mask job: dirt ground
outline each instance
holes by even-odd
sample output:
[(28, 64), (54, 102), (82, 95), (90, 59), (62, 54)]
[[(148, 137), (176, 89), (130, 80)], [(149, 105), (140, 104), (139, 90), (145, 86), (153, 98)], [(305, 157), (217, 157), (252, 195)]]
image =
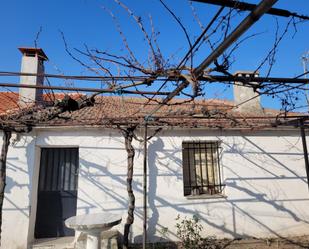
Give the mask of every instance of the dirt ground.
[(222, 240), (223, 243), (221, 248), (232, 249), (292, 249), (309, 248), (309, 236), (304, 236), (300, 237), (296, 237), (283, 239), (274, 238), (264, 239), (243, 239), (241, 240), (227, 241), (226, 245)]
[[(226, 239), (222, 240), (216, 240), (215, 245), (209, 247), (209, 249), (298, 249), (309, 248), (309, 235), (307, 236), (296, 237), (286, 238), (279, 238), (257, 239), (254, 238), (250, 239), (240, 239), (230, 240)], [(156, 243), (147, 245), (147, 249), (183, 249), (179, 243)], [(130, 248), (135, 249), (140, 249), (143, 247), (140, 245), (134, 245)]]

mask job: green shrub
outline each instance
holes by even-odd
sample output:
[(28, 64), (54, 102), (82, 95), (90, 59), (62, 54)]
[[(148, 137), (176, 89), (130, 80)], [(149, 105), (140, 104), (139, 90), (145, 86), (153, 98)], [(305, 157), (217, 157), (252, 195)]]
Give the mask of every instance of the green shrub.
[(199, 218), (195, 215), (194, 214), (192, 218), (187, 218), (181, 219), (179, 215), (178, 215), (176, 219), (177, 223), (176, 222), (177, 236), (180, 238), (182, 246), (185, 249), (217, 249), (220, 247), (216, 244), (216, 240), (215, 237), (209, 237), (203, 238), (201, 235), (201, 231), (203, 230), (203, 226), (199, 223)]

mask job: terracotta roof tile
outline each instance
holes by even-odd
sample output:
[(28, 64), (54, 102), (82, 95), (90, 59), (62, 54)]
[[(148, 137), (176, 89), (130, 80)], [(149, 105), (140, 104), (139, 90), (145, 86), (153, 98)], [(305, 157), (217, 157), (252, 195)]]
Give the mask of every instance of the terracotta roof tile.
[[(12, 112), (13, 112), (20, 109), (18, 102), (19, 95), (15, 92), (0, 92), (0, 115), (5, 113)], [(51, 102), (55, 100), (56, 99), (61, 99), (66, 95), (62, 93), (57, 93), (55, 94), (44, 94), (43, 97), (43, 101), (46, 102)], [(75, 99), (76, 99), (81, 96), (81, 94), (73, 93), (75, 94), (70, 94), (71, 97)]]
[[(248, 113), (242, 113), (236, 110), (233, 101), (214, 99), (200, 99), (187, 103), (183, 103), (184, 99), (175, 99), (170, 102), (173, 105), (164, 106), (156, 113), (151, 121), (155, 125), (170, 125), (184, 127), (233, 128), (248, 128), (253, 129), (259, 127), (272, 127), (276, 122), (276, 118), (280, 113), (278, 110), (264, 109), (260, 112)], [(95, 100), (95, 105), (91, 107), (87, 107), (71, 113), (66, 112), (54, 119), (39, 125), (46, 126), (91, 126), (112, 125), (114, 124), (141, 123), (144, 119), (158, 104), (159, 99), (149, 102), (144, 98), (105, 96), (98, 96)], [(6, 112), (17, 107), (18, 94), (0, 92), (0, 112)], [(65, 94), (57, 94), (56, 98), (62, 98)], [(45, 95), (44, 100), (50, 100), (49, 96)], [(75, 95), (72, 97), (77, 98), (81, 95)]]
[(18, 99), (18, 94), (13, 92), (0, 92), (0, 113), (4, 113), (8, 111), (13, 109), (18, 108), (18, 103), (17, 105)]
[[(155, 125), (160, 125), (186, 127), (230, 128), (248, 128), (252, 129), (264, 127), (270, 127), (274, 125), (276, 121), (276, 115), (280, 115), (279, 111), (264, 108), (263, 112), (251, 113), (241, 113), (234, 109), (234, 103), (230, 101), (214, 99), (204, 100), (196, 100), (193, 102), (180, 104), (184, 101), (177, 99), (170, 102), (174, 105), (164, 106), (155, 114), (151, 123)], [(142, 123), (146, 115), (159, 104), (155, 101), (145, 104), (146, 100), (142, 98), (103, 97), (96, 97), (96, 104), (92, 107), (88, 107), (78, 111), (70, 113), (66, 113), (44, 125), (58, 125), (65, 126), (88, 125), (98, 125), (96, 126), (106, 125), (134, 123)], [(179, 105), (175, 105), (177, 102)]]

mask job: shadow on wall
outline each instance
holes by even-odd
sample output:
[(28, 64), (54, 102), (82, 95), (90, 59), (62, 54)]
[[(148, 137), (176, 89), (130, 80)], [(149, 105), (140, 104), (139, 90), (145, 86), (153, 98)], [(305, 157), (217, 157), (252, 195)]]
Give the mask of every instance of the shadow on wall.
[[(33, 169), (32, 167), (34, 162), (33, 157), (32, 151), (34, 147), (34, 139), (28, 144), (25, 137), (21, 137), (21, 139), (17, 144), (11, 143), (8, 150), (7, 167), (6, 182), (5, 193), (4, 200), (10, 204), (8, 205), (13, 207), (9, 208), (5, 207), (4, 206), (3, 211), (18, 211), (28, 218), (29, 205), (30, 201), (31, 177), (33, 173)], [(28, 194), (28, 199), (29, 203), (25, 205), (21, 206), (19, 198), (13, 195), (17, 191), (21, 190), (24, 188), (28, 189), (26, 191)], [(25, 168), (19, 163), (21, 159), (17, 156), (11, 157), (13, 148), (15, 152), (20, 149), (25, 150), (26, 154), (25, 156), (27, 159), (26, 163), (27, 167)], [(18, 181), (17, 179), (22, 179), (22, 181)]]
[[(238, 185), (240, 181), (247, 181), (254, 180), (254, 176), (252, 179), (244, 179), (234, 171), (235, 179), (226, 179), (225, 184), (226, 182), (227, 187), (241, 192), (250, 198), (244, 199), (223, 200), (217, 199), (194, 202), (195, 206), (208, 204), (209, 208), (213, 204), (223, 203), (224, 202), (228, 204), (232, 213), (232, 229), (225, 225), (224, 226), (225, 221), (212, 222), (213, 219), (207, 219), (204, 217), (209, 217), (208, 211), (209, 212), (208, 207), (203, 208), (208, 212), (204, 213), (191, 207), (187, 208), (187, 206), (190, 206), (190, 201), (175, 204), (167, 200), (162, 198), (156, 194), (158, 177), (161, 177), (158, 172), (158, 164), (163, 164), (159, 161), (167, 159), (176, 163), (178, 167), (181, 167), (181, 162), (179, 162), (179, 158), (175, 157), (175, 153), (179, 152), (179, 148), (175, 148), (173, 151), (164, 150), (164, 144), (161, 138), (159, 138), (149, 145), (149, 155), (148, 159), (149, 169), (148, 205), (151, 210), (151, 215), (148, 220), (148, 236), (153, 239), (157, 239), (155, 235), (164, 227), (158, 224), (159, 219), (159, 213), (158, 208), (171, 207), (176, 211), (173, 214), (181, 213), (190, 216), (196, 215), (198, 213), (201, 220), (209, 226), (221, 231), (233, 237), (251, 237), (251, 235), (241, 232), (237, 232), (237, 227), (236, 222), (237, 216), (245, 216), (268, 232), (270, 236), (280, 236), (280, 234), (265, 224), (241, 206), (246, 202), (248, 203), (257, 202), (267, 204), (269, 207), (274, 208), (278, 211), (285, 212), (287, 217), (291, 217), (294, 221), (308, 223), (307, 221), (299, 217), (291, 210), (284, 206), (284, 200), (269, 199), (266, 194), (257, 191), (253, 191), (240, 185)], [(267, 165), (263, 166), (254, 163), (255, 159), (253, 158), (246, 157), (246, 160), (263, 170), (267, 171)], [(244, 152), (235, 149), (236, 146), (231, 146), (234, 147), (233, 153), (244, 156)], [(274, 161), (274, 157), (264, 151), (261, 151), (264, 155)], [(275, 162), (287, 170), (289, 168), (276, 159)], [(293, 172), (295, 177), (289, 179), (293, 180), (297, 179), (302, 180), (304, 179)], [(267, 180), (271, 182), (274, 179), (282, 179), (282, 177), (276, 178), (272, 177)], [(172, 173), (179, 174), (179, 171), (172, 170)], [(140, 237), (136, 238), (136, 242), (140, 242)], [(160, 156), (158, 152), (163, 153), (164, 156)], [(166, 169), (168, 169), (168, 165), (164, 165)], [(178, 178), (182, 178), (178, 174)]]
[[(309, 224), (308, 220), (303, 217), (308, 217), (308, 213), (303, 215), (302, 210), (298, 209), (297, 203), (306, 201), (308, 205), (309, 198), (288, 198), (292, 194), (285, 194), (284, 191), (289, 188), (287, 184), (284, 189), (280, 186), (279, 181), (297, 181), (299, 190), (307, 188), (306, 176), (301, 176), (292, 170), (293, 165), (286, 165), (283, 157), (280, 161), (277, 156), (293, 156), (294, 158), (303, 160), (303, 155), (301, 151), (297, 152), (269, 152), (263, 149), (248, 137), (242, 136), (242, 143), (236, 142), (230, 144), (224, 143), (227, 149), (224, 153), (231, 153), (239, 156), (247, 162), (249, 167), (264, 172), (264, 176), (242, 176), (241, 172), (237, 172), (231, 167), (225, 166), (225, 168), (231, 172), (233, 176), (225, 179), (226, 188), (229, 188), (231, 192), (236, 190), (249, 198), (228, 200), (232, 207), (233, 223), (233, 230), (230, 235), (244, 237), (251, 237), (252, 235), (236, 233), (236, 221), (235, 212), (244, 216), (252, 222), (256, 224), (270, 236), (282, 237), (279, 232), (274, 230), (271, 225), (272, 218), (278, 218), (276, 217), (270, 217), (267, 223), (258, 218), (258, 214), (249, 211), (243, 207), (250, 203), (257, 203), (264, 204), (263, 207), (267, 210), (261, 210), (261, 212), (269, 210), (274, 210), (278, 211), (278, 217), (285, 218), (289, 218), (298, 223)], [(261, 191), (262, 188), (258, 181), (263, 181), (263, 187), (267, 186), (268, 189), (263, 189), (266, 191)], [(253, 148), (255, 152), (249, 152), (245, 148), (249, 146)], [(291, 176), (285, 176), (277, 172), (287, 172)], [(272, 172), (271, 168), (275, 170), (277, 173)], [(290, 159), (289, 164), (293, 161)]]
[[(277, 210), (281, 216), (297, 222), (308, 224), (308, 222), (296, 207), (298, 202), (309, 201), (309, 198), (299, 198), (292, 199), (288, 196), (284, 199), (280, 193), (280, 198), (267, 194), (254, 185), (260, 180), (267, 181), (271, 187), (275, 180), (293, 181), (298, 180), (302, 183), (300, 187), (306, 187), (305, 178), (294, 172), (284, 161), (264, 150), (247, 137), (242, 137), (243, 144), (236, 140), (232, 143), (225, 143), (226, 148), (224, 153), (238, 155), (252, 168), (264, 172), (267, 176), (262, 179), (251, 176), (245, 176), (224, 164), (224, 170), (231, 172), (224, 182), (229, 192), (236, 191), (246, 198), (235, 198), (198, 200), (191, 201), (184, 198), (176, 203), (157, 195), (160, 179), (165, 179), (171, 176), (176, 177), (177, 181), (182, 181), (182, 165), (180, 157), (181, 151), (181, 145), (175, 145), (171, 149), (164, 148), (163, 138), (157, 137), (150, 141), (148, 149), (148, 175), (149, 179), (148, 192), (148, 200), (149, 214), (147, 231), (149, 240), (156, 241), (162, 241), (166, 238), (160, 238), (160, 230), (170, 224), (159, 224), (160, 212), (164, 212), (164, 208), (168, 207), (173, 221), (177, 214), (185, 215), (189, 217), (197, 214), (204, 225), (205, 229), (211, 228), (221, 234), (236, 238), (240, 237), (244, 238), (253, 236), (239, 228), (241, 222), (245, 220), (257, 226), (271, 236), (282, 237), (270, 224), (247, 209), (248, 205), (262, 204), (266, 210)], [(106, 197), (117, 204), (109, 206), (81, 188), (77, 190), (87, 198), (79, 200), (84, 204), (80, 209), (87, 213), (94, 209), (99, 209), (103, 211), (119, 212), (126, 213), (128, 204), (127, 195), (120, 194), (117, 189), (104, 182), (101, 177), (105, 178), (126, 189), (126, 162), (123, 166), (123, 173), (113, 174), (109, 167), (100, 163), (94, 163), (80, 158), (80, 175), (88, 181)], [(13, 188), (29, 187), (29, 185), (17, 182), (8, 176), (7, 194), (11, 192)], [(278, 170), (282, 169), (288, 172), (293, 176), (285, 177), (273, 173), (266, 165), (275, 163)], [(30, 170), (23, 172), (14, 162), (15, 158), (9, 158), (8, 170), (21, 171), (29, 177)], [(142, 196), (142, 184), (133, 179), (133, 187), (136, 195)], [(214, 210), (219, 204), (227, 208), (228, 215), (221, 216)], [(142, 206), (137, 206), (135, 210), (135, 216), (142, 220), (143, 216)], [(244, 149), (248, 143), (255, 148), (256, 154), (248, 154)], [(19, 207), (15, 205), (14, 208), (27, 216), (26, 207)], [(175, 238), (176, 234), (169, 230), (168, 237)], [(141, 235), (131, 239), (137, 242), (141, 242)], [(31, 149), (27, 150), (27, 158), (33, 156)], [(28, 159), (28, 166), (33, 164), (32, 159)], [(143, 176), (135, 174), (134, 178)], [(13, 200), (7, 199), (6, 200), (14, 203)], [(291, 206), (286, 203), (295, 203)], [(93, 174), (88, 172), (98, 172)]]
[[(160, 137), (151, 139), (148, 149), (148, 174), (149, 178), (148, 187), (148, 226), (147, 230), (148, 238), (153, 241), (161, 241), (165, 239), (158, 236), (166, 224), (159, 224), (160, 211), (164, 212), (164, 207), (168, 207), (174, 210), (171, 214), (176, 218), (177, 214), (184, 214), (189, 217), (198, 214), (200, 220), (206, 224), (205, 229), (210, 227), (220, 232), (235, 238), (241, 237), (244, 238), (253, 236), (248, 234), (244, 230), (239, 229), (240, 221), (237, 221), (240, 217), (257, 226), (270, 236), (274, 236), (281, 237), (280, 233), (274, 229), (270, 223), (249, 211), (246, 207), (247, 205), (263, 204), (263, 207), (271, 213), (275, 210), (283, 217), (291, 219), (297, 223), (301, 222), (307, 225), (306, 215), (302, 215), (296, 207), (298, 202), (309, 201), (309, 198), (299, 198), (292, 199), (287, 196), (284, 200), (280, 194), (280, 199), (273, 195), (269, 196), (269, 191), (263, 192), (260, 188), (254, 186), (260, 178), (242, 176), (240, 172), (235, 172), (232, 167), (224, 166), (225, 170), (229, 170), (232, 177), (226, 178), (224, 183), (230, 192), (237, 191), (246, 198), (199, 200), (195, 200), (193, 205), (191, 201), (184, 198), (182, 203), (174, 203), (167, 199), (158, 196), (157, 191), (160, 186), (158, 186), (158, 179), (169, 176), (176, 176), (178, 180), (182, 180), (182, 168), (179, 154), (181, 150), (180, 146), (170, 149), (165, 149), (163, 140)], [(306, 183), (304, 176), (300, 176), (281, 160), (264, 150), (247, 137), (242, 136), (243, 145), (238, 141), (231, 144), (225, 144), (226, 149), (224, 153), (230, 153), (241, 157), (256, 170), (264, 172), (267, 177), (262, 177), (262, 180), (269, 182), (269, 186), (273, 186), (274, 180), (298, 180), (302, 182), (301, 187)], [(94, 178), (89, 180), (117, 202), (123, 211), (126, 212), (127, 206), (127, 196), (120, 196), (102, 183)], [(126, 186), (125, 175), (114, 175), (108, 171), (105, 167), (95, 164), (87, 164), (101, 171), (104, 175)], [(224, 216), (212, 217), (212, 205), (215, 206), (223, 204), (228, 207), (229, 217)], [(285, 177), (274, 173), (266, 166), (269, 164), (276, 164), (277, 169), (289, 172), (292, 176)], [(142, 194), (142, 187), (140, 183), (134, 182), (134, 189), (135, 193)], [(136, 207), (135, 213), (136, 217), (142, 219), (143, 215), (142, 207)], [(249, 155), (245, 149), (248, 143), (255, 148), (255, 153)], [(139, 235), (134, 238), (134, 242), (140, 242), (143, 236)], [(176, 236), (172, 231), (168, 231), (170, 237)], [(178, 167), (175, 171), (175, 167), (170, 167), (169, 162)], [(301, 157), (301, 152), (295, 155)], [(288, 155), (289, 151), (281, 155)], [(285, 203), (294, 203), (292, 206)], [(164, 174), (160, 169), (164, 168)]]
[[(96, 163), (90, 162), (80, 158), (80, 164), (84, 166), (80, 168), (79, 175), (85, 180), (90, 182), (95, 187), (104, 193), (103, 195), (114, 201), (117, 208), (109, 208), (104, 202), (99, 203), (97, 199), (96, 199), (80, 187), (78, 191), (82, 192), (89, 200), (82, 199), (80, 200), (84, 205), (78, 208), (83, 210), (83, 212), (88, 213), (92, 210), (97, 209), (109, 212), (120, 212), (126, 215), (128, 204), (127, 192), (125, 191), (125, 195), (121, 195), (107, 183), (104, 184), (104, 180), (100, 180), (102, 176), (105, 179), (111, 179), (112, 182), (116, 182), (126, 188), (126, 173), (127, 169), (126, 160), (123, 166), (123, 174), (113, 174), (106, 165), (100, 165)], [(156, 228), (161, 225), (158, 223), (159, 213), (155, 203), (158, 199), (156, 195), (157, 183), (157, 176), (166, 177), (178, 175), (176, 176), (180, 178), (181, 174), (169, 167), (169, 164), (163, 166), (170, 170), (168, 174), (159, 175), (155, 162), (160, 163), (160, 159), (166, 159), (166, 156), (160, 158), (156, 151), (162, 151), (164, 146), (162, 139), (158, 138), (159, 139), (152, 139), (149, 145), (149, 154), (148, 159), (149, 169), (148, 176), (149, 174), (148, 187), (148, 208), (151, 210), (148, 222), (148, 233), (149, 239), (162, 241), (162, 238), (156, 237)], [(136, 198), (139, 194), (140, 197), (143, 192), (142, 184), (133, 179), (133, 187)], [(143, 218), (143, 210), (141, 206), (136, 206), (135, 212), (135, 216), (142, 220)], [(173, 160), (173, 162), (178, 162), (180, 167), (180, 162), (179, 158), (173, 155), (178, 151), (174, 150), (168, 155), (168, 159)], [(141, 236), (135, 236), (134, 241), (140, 242)], [(163, 199), (159, 198), (160, 201), (166, 205), (172, 205), (164, 201)], [(133, 177), (143, 177), (135, 173)], [(136, 150), (136, 154), (140, 154), (137, 148)], [(105, 164), (109, 163), (107, 158)], [(98, 172), (96, 173), (88, 173), (90, 172)]]
[[(163, 151), (164, 147), (164, 144), (161, 138), (154, 138), (150, 143), (148, 147), (149, 152), (150, 152), (148, 156), (148, 173), (149, 177), (148, 190), (148, 206), (151, 211), (149, 214), (147, 231), (147, 235), (155, 239), (156, 229), (156, 225), (158, 224), (159, 218), (159, 212), (156, 206), (156, 195), (157, 197), (156, 191), (158, 186), (157, 185), (157, 177), (150, 177), (153, 176), (157, 176), (159, 175), (158, 170), (157, 163), (161, 163), (159, 161), (160, 159), (158, 153), (159, 151)], [(168, 165), (164, 166), (168, 167)]]
[[(34, 159), (34, 153), (35, 141), (33, 136), (21, 136), (19, 141), (11, 141), (8, 151), (5, 194), (4, 196), (3, 217), (3, 224), (7, 226), (2, 231), (2, 245), (8, 248), (14, 246), (22, 248), (27, 244), (28, 240), (29, 218), (31, 201), (31, 194)], [(17, 239), (16, 234), (21, 234)], [(14, 229), (15, 233), (11, 233)]]

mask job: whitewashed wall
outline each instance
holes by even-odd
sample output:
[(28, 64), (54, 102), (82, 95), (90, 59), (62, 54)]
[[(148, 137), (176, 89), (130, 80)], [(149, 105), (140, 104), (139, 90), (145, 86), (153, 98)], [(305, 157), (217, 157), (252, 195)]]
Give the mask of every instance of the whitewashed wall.
[[(32, 179), (35, 161), (34, 163), (35, 140), (33, 136), (22, 137), (18, 142), (14, 139), (17, 137), (13, 135), (7, 159), (7, 172), (5, 194), (3, 208), (3, 220), (1, 236), (1, 248), (6, 249), (12, 248), (13, 249), (25, 249), (27, 246), (30, 210), (30, 204), (32, 184)], [(1, 147), (2, 145), (2, 138), (1, 140)]]
[[(149, 239), (158, 240), (163, 227), (168, 227), (168, 239), (176, 240), (175, 219), (177, 215), (191, 217), (195, 214), (199, 216), (204, 227), (204, 235), (214, 235), (219, 238), (228, 237), (245, 237), (250, 236), (261, 237), (309, 234), (309, 194), (306, 178), (301, 141), (298, 131), (275, 131), (250, 133), (191, 130), (168, 130), (161, 133), (150, 141), (149, 146), (148, 231)], [(5, 196), (2, 248), (22, 249), (32, 242), (36, 209), (36, 201), (40, 147), (79, 146), (80, 163), (77, 214), (108, 211), (123, 214), (123, 224), (126, 217), (127, 202), (126, 181), (126, 155), (122, 136), (113, 130), (93, 129), (71, 130), (38, 130), (26, 137), (22, 137), (9, 148), (7, 178), (8, 183)], [(221, 140), (223, 149), (221, 155), (223, 168), (226, 198), (198, 199), (190, 200), (183, 196), (181, 144), (183, 140)], [(136, 151), (134, 185), (136, 200), (135, 222), (132, 228), (132, 241), (140, 242), (142, 233), (142, 145), (134, 141)], [(122, 225), (117, 228), (122, 232)]]

